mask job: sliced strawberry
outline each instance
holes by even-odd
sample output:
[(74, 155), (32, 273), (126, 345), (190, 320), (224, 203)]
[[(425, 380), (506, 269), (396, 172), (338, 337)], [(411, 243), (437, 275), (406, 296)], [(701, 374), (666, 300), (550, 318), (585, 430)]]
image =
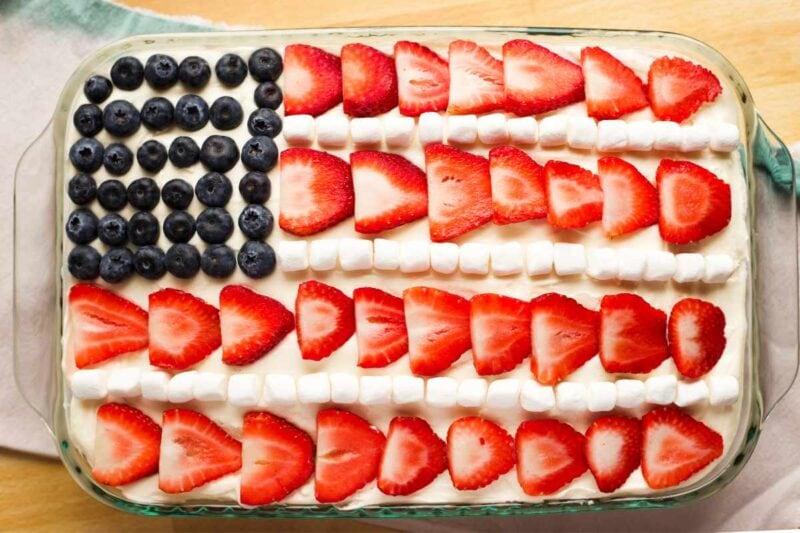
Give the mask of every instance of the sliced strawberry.
[(315, 477), (315, 498), (322, 503), (334, 503), (345, 499), (376, 478), (378, 471), (386, 439), (380, 431), (365, 420), (349, 412), (337, 409), (323, 409), (317, 415), (317, 447)]
[(218, 478), (238, 471), (242, 467), (241, 443), (229, 435), (226, 431), (203, 414), (189, 409), (170, 409), (163, 412), (161, 446), (159, 468), (159, 489), (167, 493), (177, 493), (186, 492)]
[(297, 337), (303, 359), (318, 361), (329, 356), (349, 339), (355, 332), (354, 301), (338, 289), (314, 280), (310, 280), (299, 284), (295, 306)]
[(343, 103), (344, 113), (351, 116), (360, 117), (371, 117), (387, 112), (398, 105), (398, 92), (397, 77), (393, 58), (372, 47), (357, 43), (343, 45), (341, 52)]
[(548, 161), (545, 166), (545, 182), (547, 202), (547, 219), (550, 224), (558, 228), (575, 229), (583, 227), (592, 222), (602, 219), (604, 198), (598, 177), (590, 171), (573, 164), (557, 161)]
[(449, 97), (447, 112), (451, 114), (474, 114), (503, 109), (505, 98), (503, 79), (503, 63), (494, 57), (484, 48), (471, 41), (458, 40), (450, 43), (449, 48), (449, 74), (450, 78)]
[(641, 424), (638, 419), (615, 415), (609, 415), (597, 419), (591, 424), (586, 433), (585, 455), (590, 469), (600, 490), (604, 492), (612, 492), (622, 486), (634, 470), (639, 467), (641, 454), (642, 442)]
[(705, 103), (714, 101), (722, 91), (719, 81), (713, 73), (705, 68), (680, 58), (660, 57), (651, 64), (648, 74), (648, 95), (652, 111), (658, 119), (681, 122), (691, 116)]
[(491, 421), (475, 416), (466, 416), (458, 419), (451, 424), (447, 436), (447, 457), (449, 473), (454, 487), (459, 490), (476, 490), (490, 484), (513, 468), (515, 462), (514, 441), (511, 435), (503, 428)]
[(99, 363), (117, 355), (145, 349), (148, 345), (148, 313), (137, 305), (109, 291), (90, 284), (77, 284), (72, 287), (69, 294), (70, 332), (70, 341), (77, 367), (82, 368)]
[(475, 295), (470, 302), (470, 330), (472, 342), (473, 364), (477, 373), (481, 375), (501, 374), (512, 370), (526, 357), (531, 353), (530, 303), (509, 297), (490, 293)]
[(404, 157), (396, 154), (376, 151), (358, 151), (350, 154), (350, 159), (355, 196), (355, 230), (361, 233), (376, 233), (395, 228), (426, 216), (428, 211), (427, 179), (424, 172)]
[(428, 211), (431, 239), (436, 242), (448, 241), (483, 225), (492, 220), (492, 195), (488, 159), (465, 152), (453, 147), (440, 144), (430, 144), (425, 147), (426, 170), (428, 182)]
[(511, 146), (500, 146), (492, 149), (489, 153), (489, 163), (493, 209), (493, 220), (495, 224), (507, 224), (529, 220), (543, 218), (547, 215), (547, 205), (545, 191), (545, 181), (544, 168), (536, 162), (522, 150)]
[(161, 434), (161, 427), (143, 412), (133, 407), (119, 403), (109, 403), (101, 406), (97, 411), (93, 462), (91, 475), (99, 483), (111, 486), (121, 486), (154, 474), (158, 472)]
[(687, 377), (696, 379), (701, 377), (713, 368), (722, 355), (726, 345), (725, 328), (726, 322), (724, 313), (720, 308), (706, 301), (692, 298), (686, 298), (674, 304), (669, 318), (668, 327), (669, 350), (680, 373)]
[(286, 335), (294, 329), (294, 316), (279, 301), (257, 293), (243, 286), (230, 285), (223, 288), (220, 294), (220, 319), (223, 351), (222, 360), (227, 365), (246, 365), (254, 362), (268, 353), (283, 340)]
[(617, 119), (628, 113), (647, 107), (648, 101), (644, 85), (632, 70), (608, 52), (598, 47), (586, 47), (581, 52), (581, 63), (583, 75), (585, 82), (585, 92), (588, 115), (599, 120), (608, 119)]
[(324, 152), (303, 148), (291, 148), (282, 152), (280, 159), (280, 208), (279, 225), (283, 230), (298, 236), (307, 236), (331, 227), (353, 215), (354, 211), (354, 195), (352, 178), (348, 163), (337, 157)]
[(378, 476), (378, 487), (383, 493), (394, 496), (411, 494), (428, 485), (447, 468), (447, 457), (445, 443), (433, 431), (428, 423), (424, 419), (413, 417), (395, 417), (390, 424), (386, 440), (386, 444), (380, 464)]
[(342, 66), (340, 58), (319, 48), (302, 44), (295, 44), (285, 47), (283, 78), (284, 110), (286, 115), (305, 114), (316, 116), (325, 112), (342, 102)]
[(642, 472), (646, 482), (651, 488), (660, 489), (676, 486), (704, 468), (723, 454), (723, 440), (721, 435), (701, 422), (693, 418), (675, 406), (666, 406), (653, 409), (642, 418), (643, 443), (642, 452)]
[(219, 311), (201, 299), (181, 290), (166, 288), (149, 295), (149, 354), (150, 364), (157, 367), (178, 370), (183, 370), (199, 362), (221, 346), (221, 335)]
[(523, 39), (506, 42), (503, 47), (503, 60), (505, 95), (505, 110), (520, 116), (524, 116), (544, 113), (584, 100), (584, 81), (582, 71), (580, 66), (567, 60), (543, 47)]
[(539, 420), (527, 420), (520, 425), (516, 433), (517, 473), (518, 480), (525, 493), (532, 496), (553, 494), (586, 471), (588, 467), (584, 454), (585, 437), (567, 424), (553, 419), (541, 419)]
[(617, 157), (603, 157), (598, 160), (598, 172), (601, 188), (603, 192), (602, 223), (604, 233), (610, 237), (616, 237), (657, 223), (659, 210), (658, 203), (658, 193), (654, 185), (649, 182), (633, 165)]
[(308, 481), (313, 473), (314, 465), (314, 445), (309, 435), (284, 419), (265, 412), (247, 412), (243, 418), (242, 443), (242, 462), (240, 496), (242, 505), (262, 505), (280, 501)]
[(417, 116), (424, 112), (433, 111), (446, 111), (448, 104), (449, 78), (448, 63), (434, 52), (428, 48), (417, 43), (408, 41), (398, 41), (394, 47), (394, 55), (397, 73), (398, 85), (399, 107), (400, 113), (407, 116)]
[(355, 308), (355, 324), (358, 347), (358, 366), (364, 368), (375, 368), (384, 367), (395, 361), (408, 352), (408, 339), (405, 320), (403, 299), (392, 295), (378, 289), (369, 287), (354, 289), (353, 296)]
[(666, 313), (651, 306), (639, 296), (631, 293), (621, 293), (614, 295), (606, 295), (601, 299), (600, 320), (600, 341), (599, 354), (604, 369), (611, 373), (647, 373), (654, 369), (669, 356), (666, 337)]
[(656, 173), (660, 209), (659, 220), (659, 228), (661, 236), (665, 241), (676, 244), (685, 244), (699, 240), (718, 232), (727, 226), (731, 217), (731, 187), (705, 168), (688, 161), (677, 161), (665, 159), (660, 163)]
[(554, 385), (579, 368), (598, 352), (599, 313), (586, 308), (571, 298), (555, 293), (547, 293), (533, 299), (530, 305), (532, 347), (531, 370), (539, 383)]
[(465, 352), (470, 349), (470, 306), (469, 301), (459, 296), (440, 290), (428, 287), (413, 287), (405, 290), (403, 296), (409, 346), (410, 368), (415, 375), (432, 376), (448, 368)]

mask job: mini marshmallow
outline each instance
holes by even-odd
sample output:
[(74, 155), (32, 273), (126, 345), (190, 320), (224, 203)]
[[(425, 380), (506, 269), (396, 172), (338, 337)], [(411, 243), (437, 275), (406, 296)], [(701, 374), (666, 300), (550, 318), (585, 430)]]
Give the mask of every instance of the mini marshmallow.
[(430, 243), (430, 258), (431, 268), (436, 272), (443, 274), (451, 274), (457, 270), (459, 262), (459, 246), (454, 243)]
[(430, 246), (428, 241), (402, 241), (400, 253), (400, 271), (406, 273), (415, 273), (428, 271), (430, 268)]
[(661, 375), (648, 378), (645, 383), (645, 398), (648, 403), (659, 405), (667, 405), (675, 401), (677, 390), (677, 378), (673, 375)]
[(584, 246), (580, 244), (570, 243), (555, 243), (553, 249), (553, 262), (556, 273), (561, 276), (581, 274), (586, 270), (586, 259)]
[(340, 404), (351, 404), (358, 401), (360, 390), (358, 377), (352, 374), (346, 373), (332, 373), (329, 375), (330, 387), (330, 400), (335, 403)]
[(141, 369), (137, 368), (118, 368), (111, 371), (106, 384), (108, 395), (123, 398), (130, 398), (139, 396), (141, 393)]
[(604, 412), (612, 410), (616, 404), (617, 389), (613, 382), (593, 382), (588, 385), (588, 397), (587, 404), (589, 412)]
[(291, 115), (283, 117), (282, 133), (284, 138), (288, 144), (309, 144), (314, 140), (315, 120), (311, 115)]
[(457, 395), (457, 404), (463, 407), (479, 407), (483, 405), (486, 399), (487, 391), (487, 384), (486, 380), (477, 378), (470, 378), (462, 381), (458, 384)]
[(447, 138), (448, 142), (458, 144), (473, 144), (477, 139), (477, 133), (478, 123), (476, 115), (449, 115), (447, 126)]
[(227, 399), (227, 378), (225, 374), (212, 372), (199, 372), (195, 377), (193, 385), (193, 394), (195, 399), (201, 401), (223, 401)]
[(373, 261), (372, 248), (372, 241), (364, 239), (350, 238), (344, 238), (339, 241), (339, 260), (341, 268), (346, 271), (353, 271), (368, 270), (372, 268)]
[(486, 275), (489, 271), (489, 267), (491, 251), (489, 246), (481, 243), (465, 243), (460, 247), (459, 254), (459, 267), (462, 272), (468, 274)]
[(722, 254), (713, 254), (705, 256), (705, 270), (702, 280), (707, 283), (723, 283), (728, 280), (736, 268), (736, 264), (731, 256)]
[(739, 129), (735, 124), (725, 123), (720, 123), (715, 125), (711, 128), (709, 146), (713, 151), (722, 152), (730, 152), (736, 150), (740, 143), (740, 138)]
[(294, 404), (297, 400), (297, 389), (295, 381), (291, 375), (281, 374), (267, 374), (264, 381), (263, 401), (267, 404), (274, 404), (285, 405)]
[(527, 380), (523, 382), (520, 395), (521, 405), (524, 410), (531, 412), (544, 412), (553, 409), (556, 404), (555, 394), (552, 386), (544, 386), (533, 380)]
[(427, 383), (426, 400), (427, 404), (433, 407), (451, 407), (456, 405), (457, 399), (458, 383), (455, 379), (447, 377), (437, 377), (429, 379)]
[(562, 382), (555, 386), (556, 403), (559, 409), (563, 411), (584, 411), (588, 409), (587, 400), (587, 389), (585, 385), (581, 383), (569, 382)]
[(176, 374), (171, 378), (168, 387), (168, 401), (171, 403), (184, 403), (194, 399), (194, 380), (198, 372), (196, 371), (188, 371)]
[(735, 376), (712, 376), (708, 379), (709, 395), (709, 403), (713, 406), (721, 406), (734, 404), (737, 400), (739, 395), (739, 383)]
[(171, 376), (167, 373), (162, 371), (144, 371), (141, 376), (140, 385), (142, 397), (149, 400), (164, 402), (168, 400), (168, 389)]
[(710, 141), (710, 135), (708, 129), (702, 125), (689, 125), (681, 127), (681, 133), (682, 137), (680, 149), (683, 152), (692, 152), (704, 150), (708, 145)]
[(677, 263), (674, 254), (664, 251), (652, 251), (647, 254), (646, 265), (643, 279), (650, 281), (667, 281), (673, 277), (677, 268)]
[(373, 117), (364, 117), (362, 118), (353, 118), (350, 122), (350, 134), (354, 144), (361, 146), (374, 146), (382, 143), (383, 133), (380, 119)]
[(329, 271), (336, 268), (338, 256), (338, 241), (335, 239), (320, 239), (310, 241), (308, 253), (308, 263), (311, 269), (315, 271)]
[(305, 374), (297, 378), (296, 387), (298, 401), (302, 404), (316, 404), (329, 402), (331, 397), (330, 384), (328, 375), (322, 372), (318, 373)]
[(505, 276), (514, 275), (522, 272), (523, 268), (524, 255), (522, 247), (518, 242), (507, 242), (507, 243), (496, 245), (491, 248), (491, 264), (492, 272), (497, 276)]
[(638, 281), (643, 278), (646, 267), (646, 263), (647, 257), (645, 253), (641, 251), (628, 248), (621, 248), (617, 250), (619, 271), (617, 276), (619, 280), (628, 281)]
[(515, 379), (500, 379), (494, 381), (489, 385), (486, 397), (486, 407), (493, 409), (507, 409), (516, 406), (519, 401), (520, 391), (521, 385), (519, 380)]
[(417, 137), (419, 142), (422, 146), (432, 143), (437, 143), (442, 142), (443, 136), (443, 118), (439, 113), (433, 112), (424, 112), (419, 117), (417, 127)]
[(506, 124), (510, 139), (513, 144), (535, 144), (538, 139), (538, 124), (534, 117), (518, 117), (508, 119)]
[(587, 263), (586, 272), (590, 277), (600, 280), (605, 280), (617, 278), (619, 271), (619, 262), (617, 254), (615, 250), (611, 248), (591, 248), (586, 251), (586, 259)]
[(701, 380), (698, 380), (693, 382), (680, 382), (679, 381), (675, 400), (675, 404), (680, 407), (695, 405), (708, 400), (709, 396), (709, 388), (705, 381)]
[(628, 132), (627, 123), (623, 120), (603, 120), (598, 123), (597, 142), (597, 147), (600, 152), (611, 152), (622, 151), (627, 148), (628, 138)]
[(376, 239), (373, 241), (374, 247), (374, 268), (381, 270), (397, 270), (400, 266), (401, 245), (398, 241), (383, 239)]
[(404, 404), (420, 402), (425, 398), (425, 381), (421, 378), (413, 376), (394, 376), (392, 383), (392, 399), (395, 404)]
[(653, 146), (655, 150), (668, 151), (675, 151), (680, 150), (682, 142), (682, 134), (680, 125), (674, 122), (666, 121), (657, 121), (653, 123), (654, 142)]
[(560, 114), (548, 116), (542, 119), (539, 124), (539, 144), (543, 147), (563, 146), (567, 141), (567, 133), (568, 125), (566, 117)]
[(360, 383), (359, 402), (364, 405), (379, 405), (392, 403), (392, 395), (393, 385), (391, 376), (361, 376)]
[(316, 129), (317, 141), (320, 146), (331, 147), (343, 147), (347, 144), (349, 128), (349, 122), (346, 116), (335, 114), (327, 114), (316, 118)]
[(628, 124), (628, 134), (627, 149), (633, 151), (650, 151), (653, 149), (655, 137), (655, 131), (653, 123), (649, 121), (633, 121)]
[(640, 406), (644, 403), (646, 395), (646, 388), (645, 383), (639, 380), (631, 379), (620, 379), (615, 382), (617, 396), (616, 405), (622, 408), (635, 408)]
[(554, 247), (552, 241), (538, 241), (529, 244), (526, 249), (526, 271), (529, 276), (534, 276), (550, 274), (553, 267), (553, 263)]
[(395, 148), (404, 148), (411, 145), (413, 138), (415, 123), (413, 117), (408, 117), (402, 116), (400, 117), (388, 117), (384, 118), (383, 125), (385, 141), (388, 147)]
[(289, 272), (302, 271), (308, 269), (309, 265), (308, 254), (308, 245), (307, 241), (301, 240), (285, 240), (279, 242), (276, 251), (277, 261), (279, 269), (284, 272)]
[(108, 375), (107, 371), (98, 369), (85, 369), (75, 371), (70, 378), (70, 384), (72, 393), (77, 399), (88, 400), (101, 399), (106, 397), (107, 393), (107, 384)]
[(478, 138), (484, 144), (488, 145), (499, 144), (507, 142), (509, 136), (506, 123), (507, 123), (504, 113), (491, 113), (478, 118), (477, 125)]
[(590, 117), (586, 117), (576, 116), (569, 119), (567, 135), (567, 144), (571, 147), (577, 149), (589, 150), (594, 148), (597, 141), (598, 133), (597, 123)]
[(257, 374), (245, 373), (240, 374), (234, 374), (229, 377), (228, 382), (228, 389), (227, 393), (228, 401), (231, 405), (239, 407), (254, 407), (258, 405), (261, 395), (261, 379)]
[(675, 255), (676, 263), (676, 269), (672, 279), (681, 283), (700, 281), (703, 277), (705, 270), (705, 259), (702, 254), (694, 253), (680, 253)]

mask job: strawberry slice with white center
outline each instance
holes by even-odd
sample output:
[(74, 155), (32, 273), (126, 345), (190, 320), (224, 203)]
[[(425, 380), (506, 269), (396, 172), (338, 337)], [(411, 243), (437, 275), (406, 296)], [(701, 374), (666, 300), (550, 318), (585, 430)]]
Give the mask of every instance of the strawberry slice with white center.
[(350, 153), (350, 160), (355, 196), (355, 230), (361, 233), (376, 233), (395, 228), (426, 216), (428, 211), (427, 179), (424, 172), (404, 157), (396, 154), (368, 150)]
[(448, 104), (449, 78), (448, 63), (434, 52), (428, 48), (417, 43), (409, 41), (398, 41), (394, 47), (394, 55), (397, 73), (399, 109), (401, 114), (408, 116), (417, 116), (424, 112), (446, 111)]
[(530, 303), (513, 298), (495, 294), (486, 293), (474, 296), (470, 301), (470, 328), (472, 343), (473, 364), (478, 375), (490, 375), (501, 374), (512, 370), (531, 353)]
[(374, 48), (360, 43), (353, 43), (342, 46), (341, 55), (343, 89), (343, 108), (345, 114), (356, 117), (371, 117), (387, 112), (398, 105), (398, 92), (397, 77), (393, 58)]
[(442, 144), (430, 144), (425, 147), (426, 170), (428, 182), (428, 213), (431, 239), (435, 242), (442, 242), (452, 240), (489, 222), (493, 214), (491, 183), (488, 159)]
[(598, 160), (598, 174), (601, 188), (603, 192), (602, 225), (604, 234), (610, 237), (614, 237), (632, 232), (657, 223), (659, 210), (657, 189), (633, 165), (617, 157), (604, 157)]
[(648, 100), (644, 85), (632, 70), (608, 52), (598, 47), (588, 47), (581, 50), (581, 62), (583, 74), (585, 81), (585, 93), (588, 115), (599, 120), (619, 118), (631, 112), (648, 107)]
[(448, 368), (471, 347), (470, 330), (470, 302), (464, 298), (438, 289), (427, 287), (412, 287), (404, 291), (403, 298), (408, 336), (410, 368), (415, 375), (432, 376)]
[(471, 41), (458, 40), (450, 43), (448, 56), (450, 82), (447, 112), (451, 114), (477, 114), (503, 109), (505, 98), (503, 65), (502, 61), (495, 58), (484, 48)]
[(118, 403), (109, 403), (101, 406), (97, 411), (94, 447), (94, 456), (91, 475), (97, 482), (111, 486), (121, 486), (154, 474), (158, 472), (161, 435), (161, 427), (143, 412), (131, 406)]
[(722, 93), (722, 88), (716, 76), (710, 70), (681, 58), (660, 57), (651, 64), (648, 74), (648, 95), (651, 107), (656, 117), (660, 120), (680, 122), (688, 118), (698, 110), (703, 104), (712, 102)]
[(555, 385), (584, 364), (598, 352), (599, 313), (586, 308), (571, 298), (555, 293), (547, 293), (532, 300), (530, 305), (532, 349), (531, 370), (538, 382), (549, 385)]
[(500, 146), (492, 149), (489, 153), (489, 165), (493, 211), (493, 220), (495, 224), (506, 224), (542, 218), (547, 215), (547, 204), (545, 190), (545, 169), (519, 148), (508, 146)]
[(314, 234), (331, 227), (353, 215), (354, 211), (354, 195), (352, 178), (349, 164), (341, 159), (328, 153), (306, 148), (291, 148), (281, 152), (280, 163), (280, 208), (279, 225), (285, 231), (298, 236), (306, 236)]
[(633, 471), (639, 467), (641, 455), (642, 439), (641, 424), (637, 418), (614, 415), (597, 418), (587, 430), (585, 452), (587, 462), (590, 469), (600, 490), (607, 493), (614, 491), (623, 485)]
[(203, 360), (221, 345), (221, 335), (219, 313), (217, 309), (199, 298), (180, 290), (167, 288), (149, 295), (149, 357), (151, 365), (166, 369), (183, 370)]
[(386, 439), (379, 430), (357, 415), (338, 409), (324, 409), (317, 413), (317, 447), (315, 477), (315, 498), (321, 503), (335, 503), (347, 498), (376, 478), (378, 471)]
[(295, 306), (295, 311), (298, 342), (303, 359), (318, 361), (329, 356), (349, 339), (355, 331), (354, 301), (337, 288), (314, 280), (310, 280), (299, 284)]
[(602, 219), (604, 198), (598, 177), (590, 171), (573, 164), (554, 160), (546, 162), (545, 169), (545, 182), (547, 202), (547, 222), (557, 228), (568, 229), (576, 229), (584, 227), (590, 223)]
[(505, 110), (520, 116), (524, 116), (544, 113), (584, 100), (584, 81), (581, 67), (543, 47), (523, 39), (508, 41), (503, 46), (503, 60), (505, 95)]
[(223, 429), (202, 413), (187, 409), (170, 409), (163, 412), (161, 446), (159, 468), (159, 490), (168, 493), (180, 493), (189, 491), (221, 477), (238, 471), (242, 467), (241, 443), (232, 437)]
[(541, 419), (539, 420), (527, 420), (520, 425), (516, 433), (517, 473), (518, 480), (523, 490), (527, 495), (536, 496), (553, 494), (586, 471), (588, 467), (584, 454), (585, 437), (567, 424), (553, 419)]
[(242, 459), (240, 496), (242, 505), (262, 505), (280, 501), (307, 482), (313, 473), (314, 465), (314, 443), (308, 434), (285, 420), (267, 412), (247, 412), (243, 419), (242, 442)]
[(285, 115), (307, 114), (314, 116), (320, 115), (342, 102), (342, 67), (340, 58), (319, 48), (303, 44), (293, 44), (286, 47), (284, 54), (283, 84), (284, 104)]
[(358, 366), (364, 368), (378, 368), (387, 366), (408, 352), (408, 339), (405, 320), (403, 299), (392, 295), (378, 289), (369, 287), (355, 288), (353, 298), (355, 309), (355, 325), (358, 348)]
[(723, 451), (723, 440), (721, 435), (701, 422), (693, 418), (675, 406), (666, 406), (653, 409), (642, 418), (643, 443), (642, 452), (642, 472), (646, 482), (651, 488), (660, 489), (676, 486), (688, 479), (721, 456)]
[(294, 329), (294, 315), (278, 301), (255, 292), (243, 286), (231, 285), (223, 288), (220, 294), (220, 321), (223, 352), (222, 359), (226, 365), (246, 365), (254, 362), (268, 353), (283, 340), (286, 335)]
[(686, 298), (674, 304), (669, 318), (668, 327), (669, 350), (680, 373), (687, 377), (696, 379), (701, 377), (712, 369), (721, 357), (726, 345), (725, 328), (726, 322), (724, 313), (720, 308), (709, 302), (693, 298)]
[(75, 358), (75, 363), (78, 368), (84, 368), (101, 362), (118, 355), (145, 349), (148, 345), (148, 313), (132, 302), (109, 291), (90, 284), (77, 284), (72, 287), (69, 294), (70, 328), (70, 341)]
[(605, 371), (612, 373), (646, 373), (652, 371), (669, 356), (666, 335), (666, 313), (653, 307), (638, 295), (627, 293), (621, 293), (614, 295), (606, 295), (601, 299), (600, 320), (600, 358)]
[(656, 180), (659, 198), (659, 230), (662, 238), (669, 243), (678, 244), (686, 244), (700, 240), (724, 229), (731, 220), (731, 195), (730, 186), (708, 170), (691, 162), (665, 159), (660, 163), (656, 173)]
[(450, 426), (447, 436), (447, 457), (449, 474), (454, 487), (459, 490), (477, 490), (490, 484), (513, 468), (515, 463), (514, 440), (508, 432), (494, 422), (475, 416), (467, 416), (456, 420)]
[(428, 485), (447, 468), (447, 458), (445, 442), (438, 437), (424, 419), (413, 417), (395, 417), (390, 423), (385, 446), (378, 473), (378, 487), (381, 492), (392, 496), (409, 495)]

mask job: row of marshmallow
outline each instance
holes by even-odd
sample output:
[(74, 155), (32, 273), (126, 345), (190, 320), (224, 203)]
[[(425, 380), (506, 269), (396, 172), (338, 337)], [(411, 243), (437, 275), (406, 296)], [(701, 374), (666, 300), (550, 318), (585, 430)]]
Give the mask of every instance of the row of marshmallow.
[(345, 147), (350, 139), (357, 146), (380, 146), (384, 141), (389, 148), (404, 148), (413, 144), (415, 129), (418, 142), (423, 145), (445, 140), (452, 144), (470, 145), (479, 141), (487, 146), (510, 142), (523, 145), (538, 144), (543, 147), (568, 147), (584, 150), (596, 149), (602, 152), (639, 151), (670, 151), (693, 152), (708, 148), (720, 152), (730, 152), (738, 148), (740, 141), (739, 128), (733, 123), (703, 123), (683, 126), (675, 122), (655, 121), (595, 120), (589, 117), (556, 115), (547, 116), (539, 121), (532, 117), (509, 118), (503, 112), (484, 115), (452, 115), (444, 117), (438, 113), (428, 112), (420, 115), (417, 123), (412, 117), (395, 116), (349, 119), (342, 115), (331, 113), (315, 118), (310, 115), (285, 116), (282, 132), (287, 143), (291, 145), (307, 145), (316, 140), (321, 147)]
[(672, 253), (665, 251), (644, 251), (627, 248), (585, 248), (582, 244), (539, 241), (524, 246), (516, 241), (491, 246), (479, 243), (432, 243), (428, 241), (343, 238), (338, 240), (332, 239), (280, 241), (276, 251), (278, 266), (284, 272), (304, 271), (310, 268), (315, 271), (326, 271), (340, 268), (345, 271), (379, 270), (418, 273), (432, 270), (441, 274), (452, 274), (458, 270), (465, 274), (486, 275), (491, 271), (495, 276), (509, 276), (527, 272), (529, 276), (549, 275), (553, 270), (560, 276), (584, 274), (599, 280), (617, 279), (627, 281), (662, 281), (724, 283), (736, 269), (736, 263), (731, 256), (722, 254)]
[(739, 382), (734, 376), (710, 376), (707, 380), (679, 381), (674, 374), (654, 376), (644, 380), (626, 379), (585, 383), (561, 382), (554, 387), (541, 385), (535, 380), (500, 379), (489, 382), (479, 378), (459, 380), (449, 377), (423, 378), (411, 376), (359, 376), (343, 373), (313, 373), (295, 377), (284, 374), (234, 374), (229, 377), (222, 373), (189, 371), (173, 375), (160, 371), (143, 371), (138, 368), (122, 368), (109, 371), (97, 369), (79, 370), (73, 373), (70, 380), (72, 395), (81, 400), (98, 400), (108, 397), (129, 398), (141, 396), (145, 399), (179, 404), (194, 400), (208, 402), (227, 402), (234, 406), (247, 408), (265, 405), (320, 404), (325, 403), (374, 405), (424, 403), (431, 407), (444, 408), (459, 406), (473, 408), (508, 409), (520, 406), (526, 411), (541, 412), (556, 409), (569, 412), (606, 412), (616, 408), (636, 408), (645, 404), (666, 405), (674, 403), (680, 407), (709, 403), (713, 406), (729, 405), (737, 401), (739, 394)]

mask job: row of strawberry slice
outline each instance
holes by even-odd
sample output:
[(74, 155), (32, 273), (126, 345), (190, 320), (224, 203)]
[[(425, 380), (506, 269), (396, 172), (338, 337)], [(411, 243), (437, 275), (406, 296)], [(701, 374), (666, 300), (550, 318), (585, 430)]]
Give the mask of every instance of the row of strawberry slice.
[(603, 296), (599, 312), (586, 308), (570, 297), (550, 292), (528, 302), (496, 294), (479, 294), (469, 299), (431, 287), (411, 287), (400, 298), (374, 287), (355, 288), (352, 299), (337, 288), (312, 279), (298, 285), (294, 314), (277, 301), (239, 285), (226, 286), (220, 293), (220, 311), (196, 296), (174, 289), (162, 289), (149, 296), (149, 313), (121, 297), (94, 285), (76, 284), (70, 292), (71, 338), (77, 367), (83, 368), (122, 353), (148, 348), (151, 365), (180, 371), (203, 360), (221, 345), (223, 362), (230, 365), (249, 365), (267, 354), (296, 327), (299, 348), (304, 360), (325, 359), (356, 334), (360, 368), (383, 368), (408, 353), (412, 373), (430, 377), (447, 369), (471, 348), (474, 367), (479, 375), (496, 375), (512, 370), (531, 354), (531, 370), (539, 383), (557, 384), (599, 352), (603, 367), (610, 373), (648, 373), (671, 355), (681, 374), (696, 379), (712, 369), (726, 347), (724, 314), (717, 306), (699, 299), (685, 298), (674, 305), (670, 317), (635, 294), (625, 293)]
[(364, 419), (348, 411), (333, 409), (319, 410), (316, 421), (316, 447), (308, 433), (284, 419), (264, 411), (244, 414), (241, 442), (203, 414), (186, 408), (163, 411), (161, 427), (136, 407), (111, 402), (98, 409), (93, 478), (104, 485), (120, 486), (157, 473), (159, 489), (168, 493), (183, 493), (241, 469), (240, 500), (244, 505), (263, 505), (279, 502), (314, 477), (315, 496), (320, 503), (335, 503), (346, 499), (377, 478), (377, 489), (390, 496), (407, 496), (427, 486), (447, 469), (456, 490), (476, 490), (489, 485), (517, 465), (517, 479), (525, 494), (536, 497), (556, 493), (589, 469), (602, 493), (617, 490), (641, 464), (644, 479), (651, 488), (662, 489), (680, 484), (721, 456), (723, 448), (722, 436), (674, 406), (656, 408), (639, 419), (614, 414), (595, 419), (584, 435), (563, 422), (553, 419), (524, 420), (513, 437), (496, 422), (472, 415), (453, 421), (444, 442), (424, 419), (415, 417), (392, 418), (386, 436)]
[(531, 41), (520, 39), (506, 42), (502, 48), (502, 60), (493, 57), (488, 50), (471, 41), (459, 40), (450, 43), (447, 61), (420, 43), (399, 40), (394, 46), (393, 57), (367, 45), (355, 43), (342, 46), (340, 57), (313, 46), (298, 44), (286, 46), (284, 65), (284, 106), (287, 115), (302, 114), (319, 115), (343, 102), (344, 113), (352, 116), (364, 117), (379, 115), (399, 106), (402, 115), (417, 116), (424, 112), (445, 111), (452, 114), (482, 113), (503, 110), (522, 116), (545, 113), (586, 99), (587, 114), (598, 119), (613, 119), (650, 106), (656, 118), (680, 122), (688, 118), (705, 103), (714, 101), (721, 92), (721, 85), (714, 74), (705, 68), (680, 58), (659, 57), (650, 65), (646, 86), (630, 68), (604, 49), (597, 47), (585, 47), (581, 52), (579, 65)]

